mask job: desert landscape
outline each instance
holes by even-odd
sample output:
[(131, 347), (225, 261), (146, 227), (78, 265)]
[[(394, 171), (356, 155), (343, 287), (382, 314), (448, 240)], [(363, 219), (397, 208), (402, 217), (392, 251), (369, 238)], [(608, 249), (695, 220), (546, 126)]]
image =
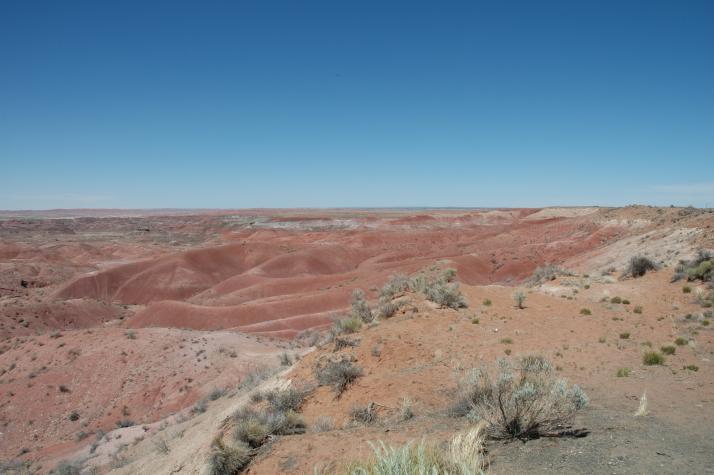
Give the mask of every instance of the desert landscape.
[[(420, 454), (456, 467), (456, 453), (470, 453), (457, 473), (710, 473), (714, 464), (711, 447), (714, 397), (712, 315), (713, 291), (714, 210), (698, 208), (632, 206), (517, 209), (422, 209), (64, 210), (0, 213), (0, 473), (165, 474), (386, 473), (375, 468), (381, 457)], [(512, 389), (512, 402), (543, 383), (552, 397), (559, 390), (572, 406), (553, 421), (503, 426), (485, 410), (487, 373), (501, 392), (504, 375), (530, 366), (538, 378)], [(542, 414), (555, 410), (552, 400)]]

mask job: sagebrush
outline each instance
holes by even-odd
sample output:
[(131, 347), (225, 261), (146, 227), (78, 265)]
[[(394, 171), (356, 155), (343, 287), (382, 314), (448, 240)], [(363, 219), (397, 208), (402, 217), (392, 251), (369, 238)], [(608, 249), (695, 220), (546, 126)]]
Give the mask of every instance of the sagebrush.
[(541, 356), (529, 356), (519, 359), (516, 365), (505, 359), (498, 359), (498, 371), (494, 381), (485, 367), (472, 369), (460, 384), (459, 398), (452, 409), (454, 415), (464, 415), (475, 421), (483, 420), (488, 424), (487, 431), (489, 436), (499, 439), (528, 439), (565, 430), (569, 425), (574, 415), (588, 404), (588, 397), (578, 385), (569, 386), (566, 380), (556, 377), (550, 363)]

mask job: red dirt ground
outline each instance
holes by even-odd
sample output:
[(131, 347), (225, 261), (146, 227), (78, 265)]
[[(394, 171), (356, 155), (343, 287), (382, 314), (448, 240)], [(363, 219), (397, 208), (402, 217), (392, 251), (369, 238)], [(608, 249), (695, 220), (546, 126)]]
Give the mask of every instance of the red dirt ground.
[[(385, 345), (365, 388), (332, 405), (320, 389), (304, 409), (309, 422), (320, 412), (343, 420), (347, 405), (374, 397), (390, 408), (407, 388), (423, 410), (432, 412), (442, 403), (439, 391), (417, 396), (424, 377), (449, 391), (445, 371), (457, 359), (492, 359), (503, 350), (499, 343), (506, 331), (526, 349), (567, 354), (562, 347), (569, 344), (577, 354), (590, 347), (598, 356), (581, 364), (563, 358), (562, 373), (574, 379), (595, 378), (585, 386), (605, 401), (611, 396), (599, 386), (608, 383), (611, 369), (638, 355), (638, 347), (617, 342), (618, 353), (597, 344), (597, 334), (607, 334), (608, 344), (615, 344), (612, 335), (628, 324), (607, 319), (622, 312), (597, 303), (603, 292), (622, 291), (648, 308), (648, 293), (661, 291), (662, 301), (651, 309), (658, 315), (689, 308), (659, 274), (630, 287), (596, 278), (576, 297), (558, 280), (529, 297), (528, 326), (519, 322), (520, 312), (507, 309), (512, 289), (545, 263), (563, 264), (583, 272), (618, 262), (634, 250), (669, 248), (662, 261), (670, 265), (699, 247), (713, 247), (712, 214), (695, 210), (635, 207), (619, 209), (560, 210), (278, 210), (131, 212), (118, 210), (56, 211), (23, 216), (0, 214), (0, 460), (56, 461), (93, 441), (77, 434), (109, 429), (123, 416), (139, 423), (152, 423), (193, 404), (214, 387), (235, 387), (250, 368), (275, 365), (288, 340), (306, 329), (327, 327), (336, 313), (346, 312), (353, 289), (362, 287), (371, 301), (387, 278), (396, 272), (411, 273), (437, 262), (456, 269), (474, 310), (485, 324), (470, 325), (471, 313), (446, 313), (446, 320), (420, 300), (418, 314), (389, 321), (384, 334), (365, 333), (358, 358), (370, 360), (373, 338), (402, 340)], [(637, 340), (666, 341), (672, 332), (661, 323), (637, 327)], [(653, 389), (653, 396), (669, 405), (694, 393), (670, 391), (667, 380), (661, 390)], [(598, 319), (570, 319), (586, 301)], [(309, 357), (295, 369), (299, 378), (307, 378), (311, 361)], [(485, 295), (497, 302), (497, 312), (477, 306)], [(273, 462), (255, 463), (257, 473), (275, 473)], [(299, 465), (311, 472), (311, 457)], [(684, 353), (677, 356), (677, 365), (687, 363)], [(67, 419), (76, 409), (79, 420)], [(683, 415), (696, 423), (693, 413)], [(419, 378), (409, 376), (419, 368)], [(700, 382), (710, 388), (710, 378)]]

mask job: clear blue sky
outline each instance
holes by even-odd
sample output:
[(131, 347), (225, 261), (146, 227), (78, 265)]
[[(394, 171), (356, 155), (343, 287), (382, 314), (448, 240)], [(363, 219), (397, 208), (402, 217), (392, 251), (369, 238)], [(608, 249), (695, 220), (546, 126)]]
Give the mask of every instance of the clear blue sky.
[(0, 2), (0, 209), (83, 207), (504, 206), (661, 204), (714, 206), (714, 1), (415, 2), (181, 1), (7, 1)]

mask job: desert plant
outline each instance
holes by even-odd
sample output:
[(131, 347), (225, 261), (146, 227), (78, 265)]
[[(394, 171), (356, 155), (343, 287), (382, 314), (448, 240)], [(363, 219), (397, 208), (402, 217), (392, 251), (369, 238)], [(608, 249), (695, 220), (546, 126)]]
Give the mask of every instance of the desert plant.
[(327, 416), (319, 416), (313, 425), (313, 430), (316, 432), (328, 432), (334, 429), (334, 421), (331, 417)]
[(665, 345), (667, 346), (663, 346), (660, 348), (662, 353), (666, 355), (671, 355), (675, 354), (676, 350), (676, 347), (671, 345)]
[(350, 412), (350, 419), (355, 422), (368, 425), (376, 422), (377, 418), (377, 409), (376, 405), (372, 402), (371, 402), (365, 406), (357, 405), (353, 406)]
[(222, 397), (227, 393), (226, 389), (222, 388), (215, 388), (209, 393), (208, 398), (209, 400), (214, 401)]
[(337, 396), (339, 397), (349, 385), (362, 375), (362, 369), (354, 364), (349, 358), (344, 357), (338, 360), (332, 359), (323, 359), (318, 361), (314, 369), (314, 373), (319, 385), (332, 385)]
[(268, 402), (271, 408), (276, 411), (283, 412), (290, 410), (296, 411), (300, 408), (308, 394), (312, 391), (307, 387), (298, 388), (290, 387), (282, 390), (273, 390), (266, 393), (265, 398)]
[(125, 336), (129, 339), (136, 339), (136, 332), (133, 330), (128, 330), (125, 332)]
[(643, 356), (643, 364), (648, 365), (662, 365), (665, 361), (665, 357), (661, 353), (654, 351), (646, 351)]
[(293, 358), (287, 352), (283, 352), (278, 356), (281, 366), (291, 366), (293, 363)]
[(250, 407), (244, 407), (237, 411), (233, 416), (236, 422), (234, 436), (236, 440), (243, 442), (254, 448), (261, 446), (270, 435), (286, 435), (304, 433), (306, 426), (300, 415), (290, 409), (286, 411), (277, 411), (270, 407), (258, 410)]
[(523, 291), (518, 291), (513, 294), (513, 298), (515, 302), (518, 309), (523, 309), (524, 307), (524, 303), (526, 299), (526, 295)]
[(411, 419), (415, 416), (414, 415), (411, 398), (405, 397), (400, 401), (399, 410), (399, 419), (403, 421)]
[(373, 320), (373, 316), (370, 308), (366, 301), (364, 292), (360, 289), (355, 289), (352, 294), (351, 307), (351, 316), (360, 319), (363, 323), (368, 323)]
[(206, 398), (203, 398), (196, 403), (190, 411), (194, 414), (201, 414), (206, 412), (208, 406), (208, 402)]
[(618, 304), (622, 303), (622, 299), (618, 296), (614, 296), (616, 297), (612, 297), (610, 300), (611, 303)]
[(692, 292), (692, 288), (690, 286), (686, 286), (686, 285), (682, 287), (682, 289), (683, 293), (688, 294)]
[(80, 416), (80, 414), (76, 411), (72, 411), (68, 417), (69, 420), (71, 421), (75, 421), (79, 420)]
[(389, 318), (393, 316), (399, 309), (407, 303), (407, 301), (402, 299), (398, 300), (387, 300), (380, 298), (378, 309), (378, 313), (379, 317), (384, 318)]
[(539, 285), (544, 282), (555, 280), (559, 276), (570, 276), (574, 274), (557, 266), (548, 264), (537, 268), (535, 270), (531, 276), (526, 282), (531, 285)]
[(381, 299), (390, 300), (399, 295), (410, 290), (409, 282), (409, 278), (404, 274), (399, 273), (391, 276), (381, 289), (379, 295)]
[(699, 367), (695, 365), (691, 364), (693, 365), (687, 365), (683, 367), (683, 369), (696, 372), (697, 371), (699, 370)]
[(485, 306), (490, 306), (492, 305), (492, 301), (489, 299), (487, 298), (483, 300), (482, 304)]
[(636, 314), (642, 314), (643, 310), (643, 307), (639, 305), (638, 305), (633, 308), (633, 312)]
[(675, 268), (675, 273), (672, 280), (674, 282), (686, 277), (688, 281), (698, 280), (711, 282), (714, 277), (714, 258), (710, 252), (705, 250), (700, 250), (692, 261), (680, 261), (679, 265)]
[(653, 270), (657, 270), (658, 266), (654, 262), (648, 258), (644, 256), (638, 255), (640, 256), (633, 256), (630, 260), (626, 268), (625, 273), (626, 276), (629, 276), (634, 278), (643, 276), (649, 271)]
[(63, 461), (59, 465), (49, 472), (52, 475), (80, 475), (82, 467), (80, 463), (74, 463)]
[(428, 445), (423, 440), (418, 446), (410, 442), (400, 447), (387, 446), (382, 441), (378, 444), (369, 443), (374, 452), (374, 458), (368, 462), (353, 464), (348, 470), (351, 475), (448, 475), (482, 475), (487, 466), (483, 454), (484, 449), (483, 445), (484, 437), (482, 424), (464, 433), (459, 433), (450, 442), (446, 449), (435, 445)]
[(219, 436), (212, 441), (208, 464), (209, 466), (208, 475), (235, 475), (250, 462), (250, 449), (243, 444), (227, 446)]
[(619, 338), (622, 339), (629, 339), (630, 337), (630, 333), (628, 332), (623, 332), (619, 334)]
[(456, 273), (452, 268), (436, 275), (432, 272), (423, 271), (409, 281), (410, 288), (423, 294), (427, 299), (444, 307), (457, 309), (468, 307), (465, 299), (459, 289), (458, 283), (454, 281)]
[(431, 301), (438, 304), (443, 307), (451, 308), (455, 309), (467, 307), (466, 301), (459, 289), (458, 283), (453, 283), (441, 281), (436, 281), (425, 289), (424, 293), (426, 298)]
[(336, 334), (349, 334), (354, 333), (360, 330), (362, 326), (362, 319), (352, 316), (343, 319), (337, 320), (333, 325), (333, 329)]
[(576, 412), (587, 405), (588, 397), (577, 384), (569, 388), (566, 381), (555, 377), (552, 367), (548, 361), (538, 356), (527, 356), (519, 360), (519, 365), (515, 367), (506, 359), (498, 359), (499, 372), (495, 382), (491, 379), (487, 368), (473, 369), (468, 378), (460, 384), (460, 396), (455, 405), (455, 412), (468, 410), (467, 417), (472, 420), (484, 420), (488, 425), (487, 430), (490, 436), (500, 439), (527, 439), (565, 429)]
[(619, 368), (616, 373), (617, 377), (629, 377), (631, 371), (630, 368), (622, 367), (624, 368)]
[(334, 351), (336, 352), (348, 347), (357, 347), (361, 341), (357, 340), (343, 337), (336, 337), (334, 340)]
[(586, 308), (582, 308), (580, 311), (580, 314), (583, 315), (587, 316), (592, 315), (592, 313), (590, 309)]

